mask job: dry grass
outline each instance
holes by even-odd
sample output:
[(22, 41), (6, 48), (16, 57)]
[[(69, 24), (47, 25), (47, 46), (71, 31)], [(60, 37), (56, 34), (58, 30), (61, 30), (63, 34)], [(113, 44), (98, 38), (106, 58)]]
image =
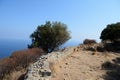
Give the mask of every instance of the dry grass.
[[(0, 80), (18, 80), (14, 77), (19, 75), (23, 73), (21, 72), (20, 71), (24, 69), (31, 63), (35, 62), (39, 56), (40, 56), (45, 52), (41, 49), (37, 48), (31, 48), (33, 49), (29, 49), (18, 51), (13, 52), (11, 56), (0, 60)], [(19, 72), (18, 75), (15, 73)]]

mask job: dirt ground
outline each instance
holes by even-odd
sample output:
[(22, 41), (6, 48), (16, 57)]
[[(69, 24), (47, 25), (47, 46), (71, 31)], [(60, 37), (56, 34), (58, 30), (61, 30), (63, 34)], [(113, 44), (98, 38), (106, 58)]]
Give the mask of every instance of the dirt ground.
[(104, 80), (103, 77), (104, 74), (105, 76), (106, 72), (106, 71), (101, 68), (101, 66), (104, 62), (108, 61), (112, 61), (112, 59), (114, 59), (119, 56), (120, 58), (120, 55), (119, 54), (115, 54), (106, 52), (103, 53), (97, 52), (94, 54), (94, 52), (88, 51), (84, 51), (82, 50), (74, 53), (64, 60), (56, 64), (54, 68), (55, 69), (55, 73), (53, 75), (51, 80)]

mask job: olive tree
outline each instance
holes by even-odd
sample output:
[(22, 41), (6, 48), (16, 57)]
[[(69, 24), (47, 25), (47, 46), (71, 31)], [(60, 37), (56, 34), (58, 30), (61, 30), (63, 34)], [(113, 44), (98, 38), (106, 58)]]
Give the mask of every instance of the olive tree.
[(67, 30), (67, 26), (64, 24), (60, 22), (52, 22), (48, 21), (43, 25), (39, 25), (35, 31), (30, 35), (30, 37), (32, 40), (32, 44), (27, 46), (30, 48), (34, 47), (38, 47), (41, 48), (48, 53), (51, 52), (63, 44), (71, 38), (70, 35), (69, 31)]

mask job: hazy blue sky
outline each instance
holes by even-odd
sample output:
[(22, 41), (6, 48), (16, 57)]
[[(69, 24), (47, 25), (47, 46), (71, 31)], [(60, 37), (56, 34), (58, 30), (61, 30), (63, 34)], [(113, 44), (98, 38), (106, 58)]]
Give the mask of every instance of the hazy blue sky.
[(99, 37), (101, 32), (106, 26), (108, 24), (115, 23), (120, 21), (120, 0), (0, 0), (0, 39), (20, 39), (29, 40), (29, 35), (35, 30), (37, 26), (43, 24), (47, 21), (49, 20), (52, 21), (59, 21), (64, 23), (67, 24), (69, 30), (71, 31), (72, 41), (81, 41), (85, 39), (86, 38), (95, 39), (99, 41)]

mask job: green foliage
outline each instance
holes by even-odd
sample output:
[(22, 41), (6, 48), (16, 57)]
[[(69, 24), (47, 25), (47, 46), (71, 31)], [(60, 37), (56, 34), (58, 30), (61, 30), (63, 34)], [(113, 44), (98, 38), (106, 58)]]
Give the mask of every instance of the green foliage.
[(60, 22), (55, 22), (51, 23), (50, 21), (47, 21), (46, 24), (38, 26), (36, 30), (30, 35), (30, 37), (32, 40), (32, 44), (27, 46), (30, 48), (35, 47), (43, 48), (42, 49), (48, 53), (49, 52), (51, 52), (57, 48), (71, 38), (70, 37), (69, 31), (67, 31), (67, 26), (64, 24)]
[(120, 23), (117, 23), (113, 24), (107, 25), (107, 27), (103, 30), (101, 34), (100, 39), (102, 39), (102, 41), (107, 41), (108, 40), (114, 43), (119, 42), (120, 42)]

